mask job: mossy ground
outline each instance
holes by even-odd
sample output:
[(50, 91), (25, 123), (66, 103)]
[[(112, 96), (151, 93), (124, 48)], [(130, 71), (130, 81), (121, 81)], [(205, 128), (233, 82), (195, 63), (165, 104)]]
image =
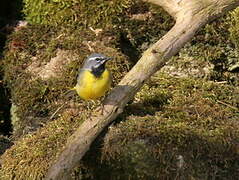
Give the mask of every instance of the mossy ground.
[[(199, 31), (195, 37), (180, 50), (179, 55), (174, 57), (171, 62), (167, 65), (166, 70), (172, 74), (185, 77), (186, 76), (191, 76), (199, 78), (204, 78), (210, 80), (230, 83), (238, 87), (239, 78), (238, 73), (238, 64), (239, 60), (238, 55), (239, 50), (235, 42), (237, 40), (233, 37), (237, 34), (233, 31), (235, 31), (236, 25), (232, 23), (237, 19), (235, 15), (233, 16), (230, 14), (222, 17), (218, 19), (207, 25)], [(239, 10), (235, 10), (236, 13)]]
[(86, 0), (80, 1), (70, 0), (66, 1), (62, 1), (56, 0), (52, 1), (32, 0), (23, 0), (25, 4), (23, 10), (24, 13), (28, 22), (35, 24), (48, 24), (52, 25), (69, 24), (73, 24), (77, 23), (79, 27), (83, 27), (96, 26), (100, 27), (110, 25), (112, 21), (116, 23), (121, 21), (125, 16), (127, 9), (135, 4), (138, 1), (129, 0), (125, 0), (119, 1), (115, 0), (109, 1), (97, 0), (91, 1), (93, 0), (87, 1)]
[[(111, 128), (105, 138), (104, 145), (102, 152), (103, 162), (112, 169), (112, 174), (120, 179), (178, 179), (212, 179), (216, 178), (223, 179), (233, 179), (237, 173), (239, 156), (238, 151), (238, 140), (239, 136), (238, 125), (239, 113), (238, 109), (239, 101), (238, 97), (239, 89), (226, 85), (189, 78), (176, 78), (166, 75), (156, 75), (149, 84), (146, 84), (140, 92), (136, 95), (135, 103), (127, 107), (126, 112), (129, 110), (131, 115), (126, 117), (124, 121)], [(149, 89), (152, 94), (149, 96)]]
[[(96, 104), (83, 102), (76, 94), (67, 94), (68, 90), (75, 85), (78, 69), (84, 60), (92, 51), (102, 53), (115, 58), (108, 66), (112, 72), (114, 84), (118, 82), (135, 62), (143, 51), (171, 28), (174, 23), (172, 19), (159, 8), (140, 1), (106, 1), (105, 5), (100, 5), (101, 1), (71, 1), (63, 3), (63, 1), (51, 1), (42, 6), (43, 1), (25, 0), (25, 13), (31, 24), (18, 30), (9, 37), (3, 61), (4, 80), (11, 91), (12, 101), (16, 107), (16, 112), (18, 119), (14, 130), (15, 143), (1, 158), (0, 179), (35, 180), (43, 178), (48, 168), (62, 150), (67, 139), (89, 114)], [(228, 37), (232, 37), (233, 27), (227, 16), (205, 27), (198, 34), (172, 61), (173, 67), (188, 68), (188, 64), (192, 62), (197, 68), (206, 64), (214, 64), (214, 70), (206, 77), (198, 75), (194, 78), (190, 76), (177, 78), (166, 74), (157, 74), (150, 80), (135, 97), (134, 101), (127, 106), (124, 113), (110, 127), (106, 134), (98, 138), (73, 175), (75, 179), (81, 178), (86, 179), (210, 179), (231, 179), (235, 177), (239, 166), (238, 149), (238, 120), (239, 94), (236, 68), (233, 72), (228, 69), (238, 61), (236, 42)], [(30, 67), (44, 68), (48, 64), (56, 57), (59, 51), (63, 51), (72, 58), (62, 69), (61, 73), (46, 79), (33, 72)], [(103, 32), (96, 35), (89, 27)], [(49, 11), (55, 6), (58, 11)], [(34, 8), (38, 8), (38, 13), (34, 14)], [(91, 6), (92, 11), (88, 12), (89, 7), (86, 2)], [(91, 15), (96, 12), (96, 16)]]
[[(11, 91), (11, 96), (13, 104), (17, 106), (16, 114), (20, 120), (14, 126), (14, 135), (18, 136), (24, 133), (34, 130), (39, 127), (41, 123), (45, 123), (48, 119), (61, 104), (69, 100), (65, 96), (67, 91), (76, 84), (77, 71), (84, 59), (93, 51), (103, 53), (115, 59), (108, 64), (113, 75), (113, 83), (116, 84), (134, 63), (138, 56), (128, 55), (131, 52), (136, 55), (141, 52), (143, 43), (147, 46), (154, 41), (152, 36), (162, 36), (172, 25), (173, 21), (160, 9), (145, 3), (140, 3), (141, 6), (140, 11), (137, 7), (131, 6), (127, 7), (127, 17), (123, 18), (120, 23), (109, 20), (105, 22), (109, 28), (104, 27), (99, 34), (95, 34), (89, 27), (91, 21), (88, 22), (88, 28), (84, 28), (75, 23), (71, 24), (67, 21), (60, 25), (56, 26), (52, 23), (51, 25), (45, 25), (45, 23), (37, 23), (23, 27), (11, 35), (8, 39), (8, 45), (4, 59), (4, 78), (6, 83)], [(52, 61), (59, 51), (65, 51), (74, 57), (66, 64), (62, 70), (61, 74), (46, 80), (42, 79), (40, 75), (36, 76), (37, 72), (35, 69), (43, 68)], [(134, 18), (134, 13), (141, 13), (140, 17), (146, 18), (149, 26), (153, 34), (149, 33), (144, 25), (145, 20)], [(140, 28), (141, 33), (136, 34), (133, 30), (136, 26)], [(161, 26), (165, 28), (156, 28), (158, 21), (163, 22)], [(113, 16), (119, 16), (117, 10)], [(47, 17), (43, 17), (42, 21)], [(126, 48), (129, 51), (125, 52)]]
[[(152, 78), (150, 82), (143, 87), (141, 91), (137, 94), (134, 102), (126, 107), (126, 111), (118, 119), (118, 123), (110, 127), (109, 131), (104, 139), (104, 146), (99, 153), (99, 144), (88, 153), (84, 160), (82, 165), (83, 169), (78, 170), (75, 176), (102, 179), (132, 179), (147, 178), (151, 179), (164, 178), (174, 179), (175, 177), (188, 178), (211, 179), (219, 177), (223, 179), (231, 179), (236, 175), (239, 164), (238, 140), (239, 136), (238, 127), (239, 114), (237, 109), (239, 104), (238, 89), (231, 86), (189, 78), (176, 78), (163, 74), (159, 74)], [(78, 105), (78, 107), (68, 107), (64, 113), (54, 121), (49, 123), (34, 134), (29, 134), (19, 141), (3, 156), (4, 162), (3, 167), (1, 171), (3, 179), (10, 179), (16, 175), (20, 180), (27, 176), (33, 179), (41, 179), (44, 175), (50, 163), (61, 150), (67, 138), (80, 124), (84, 118), (83, 114), (87, 114), (82, 105)], [(98, 141), (102, 142), (102, 136)], [(19, 176), (24, 172), (24, 176)]]
[[(69, 96), (67, 96), (67, 91), (75, 85), (78, 70), (84, 60), (91, 52), (87, 44), (89, 43), (95, 52), (102, 52), (110, 57), (114, 57), (114, 61), (110, 62), (109, 65), (113, 75), (113, 82), (116, 83), (130, 67), (130, 63), (127, 61), (127, 57), (122, 54), (115, 49), (105, 46), (100, 36), (98, 37), (90, 30), (80, 31), (76, 29), (71, 29), (63, 27), (59, 30), (59, 28), (39, 25), (33, 25), (22, 29), (13, 34), (9, 39), (9, 49), (5, 56), (4, 62), (5, 80), (8, 84), (8, 88), (11, 89), (12, 101), (17, 107), (17, 116), (21, 119), (15, 134), (22, 134), (25, 127), (34, 125), (36, 117), (38, 120), (38, 124), (46, 121), (62, 103), (69, 101)], [(43, 67), (53, 59), (59, 50), (69, 52), (73, 56), (69, 63), (66, 64), (62, 70), (60, 76), (59, 74), (46, 80), (37, 75), (32, 67), (37, 63), (38, 67)], [(108, 38), (105, 35), (104, 38)]]

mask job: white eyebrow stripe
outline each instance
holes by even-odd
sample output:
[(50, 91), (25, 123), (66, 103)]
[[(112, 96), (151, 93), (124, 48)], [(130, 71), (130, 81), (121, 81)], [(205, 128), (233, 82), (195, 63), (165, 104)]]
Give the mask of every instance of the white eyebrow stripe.
[(88, 61), (92, 61), (98, 59), (104, 59), (104, 57), (92, 57), (88, 59)]

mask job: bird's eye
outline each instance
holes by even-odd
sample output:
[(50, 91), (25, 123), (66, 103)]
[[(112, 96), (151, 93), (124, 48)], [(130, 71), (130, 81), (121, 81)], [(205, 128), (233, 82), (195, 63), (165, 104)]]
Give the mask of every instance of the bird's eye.
[(94, 59), (99, 62), (100, 61), (102, 60), (99, 58)]

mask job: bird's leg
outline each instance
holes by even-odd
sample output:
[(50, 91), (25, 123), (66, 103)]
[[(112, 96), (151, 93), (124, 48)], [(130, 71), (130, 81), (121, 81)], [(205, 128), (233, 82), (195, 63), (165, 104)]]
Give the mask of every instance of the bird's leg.
[(101, 102), (101, 106), (100, 104), (101, 108), (101, 114), (102, 116), (104, 112), (105, 100), (104, 98)]
[(103, 115), (104, 108), (104, 104), (102, 100), (99, 100), (101, 101), (97, 101), (99, 102), (95, 105), (98, 106), (96, 111), (99, 112), (100, 112), (101, 115)]
[(100, 106), (101, 110), (101, 115), (103, 115), (104, 109), (104, 104), (102, 102)]
[(87, 109), (86, 118), (87, 119), (93, 120), (91, 118), (91, 113), (92, 115), (91, 110), (92, 110), (91, 105), (92, 102), (90, 101), (85, 101), (86, 111)]

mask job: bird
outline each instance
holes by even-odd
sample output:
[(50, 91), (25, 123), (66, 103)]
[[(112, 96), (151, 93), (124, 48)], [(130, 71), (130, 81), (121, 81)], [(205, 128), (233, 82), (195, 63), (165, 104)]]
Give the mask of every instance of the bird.
[(111, 58), (99, 53), (94, 53), (89, 56), (86, 59), (83, 64), (82, 68), (79, 69), (78, 75), (77, 82), (74, 88), (72, 89), (76, 90), (77, 94), (84, 100), (95, 100), (105, 95), (106, 92), (110, 89), (111, 85), (111, 81), (112, 81), (110, 72), (105, 66), (106, 62), (107, 62), (113, 58)]

